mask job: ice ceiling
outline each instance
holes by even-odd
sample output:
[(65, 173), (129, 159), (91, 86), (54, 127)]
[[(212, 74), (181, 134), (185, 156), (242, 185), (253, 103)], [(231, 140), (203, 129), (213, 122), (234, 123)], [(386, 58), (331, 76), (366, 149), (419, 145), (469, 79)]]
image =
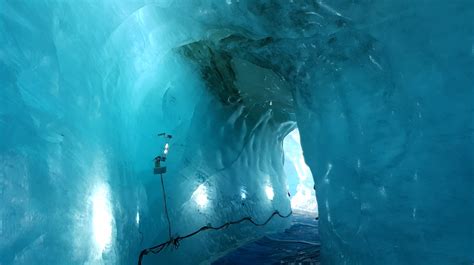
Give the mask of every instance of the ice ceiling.
[[(305, 159), (312, 171), (317, 189), (323, 264), (472, 264), (474, 259), (473, 106), (474, 33), (473, 29), (474, 3), (469, 0), (393, 1), (303, 0), (245, 1), (165, 0), (147, 1), (0, 1), (0, 264), (136, 264), (139, 250), (168, 239), (159, 178), (153, 174), (153, 159), (164, 145), (155, 135), (163, 131), (173, 135), (164, 178), (173, 235), (184, 235), (205, 224), (218, 224), (247, 215), (263, 221), (274, 209), (286, 214), (290, 209), (283, 166), (282, 138), (298, 126)], [(206, 232), (181, 243), (180, 249), (146, 257), (145, 264), (205, 264), (244, 241), (287, 226), (288, 220), (277, 218), (263, 229), (244, 224), (217, 232)]]

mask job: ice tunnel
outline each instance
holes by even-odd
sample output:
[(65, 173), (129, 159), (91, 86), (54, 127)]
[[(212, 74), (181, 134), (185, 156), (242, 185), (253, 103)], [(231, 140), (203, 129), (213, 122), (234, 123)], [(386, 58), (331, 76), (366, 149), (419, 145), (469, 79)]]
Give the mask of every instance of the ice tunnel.
[[(211, 264), (240, 247), (273, 233), (287, 232), (294, 223), (283, 141), (294, 129), (299, 129), (304, 164), (309, 165), (316, 188), (318, 225), (306, 227), (320, 236), (317, 257), (308, 264), (337, 265), (474, 264), (474, 22), (474, 2), (470, 0), (367, 1), (339, 0), (164, 0), (90, 1), (0, 0), (0, 265), (53, 264)], [(166, 152), (166, 174), (156, 174), (157, 156)], [(270, 264), (257, 258), (245, 261), (249, 264)], [(167, 241), (161, 248), (151, 248)]]

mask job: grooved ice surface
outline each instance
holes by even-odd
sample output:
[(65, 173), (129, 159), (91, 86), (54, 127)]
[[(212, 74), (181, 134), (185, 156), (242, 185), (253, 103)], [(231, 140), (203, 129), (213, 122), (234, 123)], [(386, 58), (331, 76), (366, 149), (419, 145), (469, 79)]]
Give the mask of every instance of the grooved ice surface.
[[(162, 131), (172, 135), (167, 163), (168, 171), (164, 176), (173, 235), (184, 235), (210, 223), (215, 226), (247, 216), (264, 221), (275, 209), (286, 215), (290, 210), (282, 164), (282, 138), (293, 125), (282, 126), (275, 122), (270, 109), (257, 113), (243, 107), (224, 105), (206, 88), (197, 68), (172, 50), (205, 34), (191, 20), (161, 8), (159, 4), (99, 2), (81, 2), (1, 1), (0, 6), (0, 81), (1, 87), (0, 110), (0, 264), (136, 264), (140, 250), (168, 240), (159, 176), (153, 175), (153, 158), (163, 150), (164, 140), (155, 136)], [(145, 257), (144, 264), (198, 264), (212, 258), (243, 240), (249, 240), (265, 232), (286, 227), (289, 221), (276, 218), (265, 227), (256, 229), (245, 223), (219, 232), (207, 231), (182, 242), (179, 249)]]
[[(140, 249), (167, 239), (158, 178), (152, 174), (153, 158), (164, 144), (154, 134), (165, 131), (173, 135), (165, 179), (174, 233), (184, 234), (208, 223), (219, 223), (247, 215), (265, 219), (274, 208), (284, 212), (290, 210), (282, 167), (281, 140), (297, 120), (305, 156), (315, 178), (319, 207), (322, 263), (329, 264), (472, 264), (473, 260), (473, 88), (473, 2), (469, 0), (449, 1), (350, 1), (346, 0), (324, 1), (203, 1), (0, 1), (0, 264), (134, 264)], [(244, 226), (204, 234), (181, 244), (180, 250), (146, 258), (146, 263), (180, 264), (207, 262), (247, 237), (287, 225), (279, 220), (273, 226), (259, 230)]]

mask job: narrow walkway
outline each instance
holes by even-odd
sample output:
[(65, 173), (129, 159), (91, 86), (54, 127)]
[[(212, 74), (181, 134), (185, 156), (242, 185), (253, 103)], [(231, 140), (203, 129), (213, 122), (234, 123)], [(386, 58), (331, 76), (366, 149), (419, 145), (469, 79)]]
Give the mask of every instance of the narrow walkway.
[(318, 233), (318, 221), (312, 216), (295, 214), (292, 218), (292, 226), (283, 233), (270, 234), (250, 243), (240, 247), (213, 263), (213, 265), (250, 265), (254, 264), (263, 265), (277, 264), (306, 265), (320, 265), (319, 261), (320, 239)]

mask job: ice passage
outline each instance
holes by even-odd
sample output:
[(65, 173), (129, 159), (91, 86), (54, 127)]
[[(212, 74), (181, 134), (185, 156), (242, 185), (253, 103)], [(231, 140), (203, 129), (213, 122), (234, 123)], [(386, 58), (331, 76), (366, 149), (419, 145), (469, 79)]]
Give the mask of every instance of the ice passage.
[(287, 135), (283, 141), (283, 149), (285, 157), (284, 168), (285, 175), (287, 176), (287, 183), (291, 204), (292, 210), (313, 213), (317, 213), (317, 203), (315, 195), (315, 186), (312, 174), (309, 168), (305, 163), (300, 139), (299, 130), (295, 129)]
[[(294, 219), (276, 216), (261, 227), (247, 221), (216, 230), (208, 229), (184, 240), (175, 240), (204, 227), (215, 227), (247, 217), (261, 225), (275, 212), (285, 216), (292, 212), (284, 168), (283, 138), (295, 128), (299, 129), (304, 158), (314, 176), (319, 216), (320, 256), (316, 262), (324, 265), (421, 264), (473, 264), (474, 260), (474, 79), (474, 2), (470, 0), (389, 0), (379, 1), (359, 0), (166, 0), (92, 1), (0, 0), (0, 265), (53, 264), (137, 264), (140, 252), (174, 238), (158, 255), (147, 251), (142, 264), (209, 264), (235, 249), (268, 233), (283, 232)], [(154, 174), (155, 159), (167, 143), (168, 147), (163, 193), (159, 174)], [(164, 198), (169, 214), (165, 215)]]

